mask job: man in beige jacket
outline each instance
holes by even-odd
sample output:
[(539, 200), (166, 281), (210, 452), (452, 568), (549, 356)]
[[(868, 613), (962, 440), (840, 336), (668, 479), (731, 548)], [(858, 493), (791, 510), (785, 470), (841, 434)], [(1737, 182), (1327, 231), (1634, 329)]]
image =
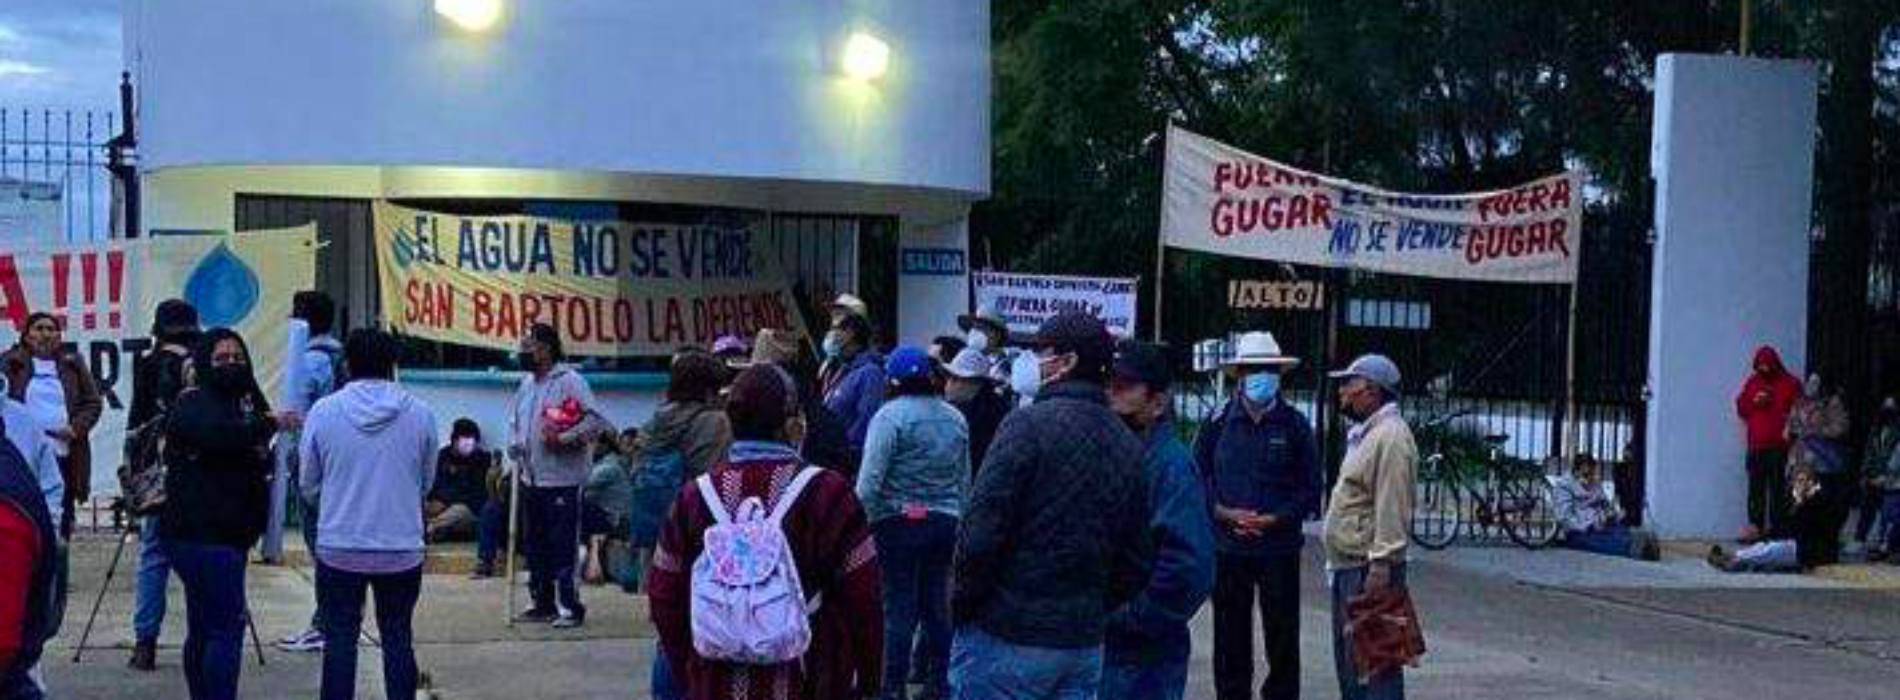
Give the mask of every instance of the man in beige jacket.
[(1349, 637), (1345, 629), (1347, 602), (1364, 591), (1405, 585), (1405, 564), (1417, 453), (1413, 435), (1398, 407), (1400, 374), (1395, 364), (1383, 355), (1363, 355), (1346, 369), (1329, 375), (1338, 382), (1338, 398), (1342, 412), (1354, 421), (1324, 521), (1323, 539), (1332, 589), (1335, 662), (1343, 700), (1395, 700), (1404, 698), (1402, 671), (1395, 670), (1362, 681), (1358, 676)]

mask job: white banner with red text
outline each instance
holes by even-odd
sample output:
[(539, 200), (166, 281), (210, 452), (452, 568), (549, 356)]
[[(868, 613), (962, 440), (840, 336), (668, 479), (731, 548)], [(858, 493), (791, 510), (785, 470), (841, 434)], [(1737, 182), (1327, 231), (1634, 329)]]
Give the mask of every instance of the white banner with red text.
[(1160, 237), (1165, 246), (1238, 257), (1425, 277), (1524, 283), (1573, 283), (1577, 276), (1583, 206), (1580, 175), (1569, 171), (1506, 190), (1456, 195), (1402, 194), (1302, 171), (1173, 126), (1168, 136)]

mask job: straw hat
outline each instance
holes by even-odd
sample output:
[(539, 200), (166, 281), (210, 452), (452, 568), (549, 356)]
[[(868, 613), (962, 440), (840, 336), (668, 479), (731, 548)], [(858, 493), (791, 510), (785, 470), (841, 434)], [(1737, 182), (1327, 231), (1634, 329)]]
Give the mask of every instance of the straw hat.
[(1289, 369), (1298, 365), (1302, 362), (1297, 358), (1284, 354), (1273, 335), (1268, 332), (1248, 332), (1240, 336), (1234, 343), (1235, 354), (1221, 364), (1230, 372), (1245, 367), (1277, 367), (1283, 369)]

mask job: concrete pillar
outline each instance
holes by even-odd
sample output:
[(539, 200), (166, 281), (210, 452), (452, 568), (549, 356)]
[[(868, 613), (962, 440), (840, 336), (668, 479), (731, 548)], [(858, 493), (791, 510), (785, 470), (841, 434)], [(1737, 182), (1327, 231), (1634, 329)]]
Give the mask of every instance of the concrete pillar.
[(1651, 168), (1657, 184), (1648, 381), (1652, 395), (1647, 412), (1647, 487), (1652, 524), (1664, 538), (1723, 538), (1733, 536), (1746, 521), (1743, 429), (1732, 402), (1748, 372), (1756, 346), (1776, 346), (1794, 372), (1805, 364), (1809, 246), (1818, 73), (1812, 63), (1698, 55), (1664, 55), (1657, 65)]
[(937, 223), (903, 221), (900, 233), (898, 257), (898, 342), (925, 346), (934, 336), (956, 333), (956, 316), (968, 312), (969, 271), (968, 215), (952, 221)]

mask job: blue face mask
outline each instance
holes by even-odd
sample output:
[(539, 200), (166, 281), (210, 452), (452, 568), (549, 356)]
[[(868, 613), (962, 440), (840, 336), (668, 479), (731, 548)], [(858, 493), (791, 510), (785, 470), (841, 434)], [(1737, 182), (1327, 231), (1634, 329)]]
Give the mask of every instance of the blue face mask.
[(837, 357), (843, 352), (844, 340), (842, 334), (835, 331), (826, 334), (823, 339), (821, 345), (822, 351), (826, 357), (831, 358)]
[(1245, 377), (1243, 387), (1243, 393), (1248, 400), (1257, 404), (1266, 404), (1271, 402), (1277, 397), (1280, 387), (1280, 375), (1268, 372), (1258, 372)]

